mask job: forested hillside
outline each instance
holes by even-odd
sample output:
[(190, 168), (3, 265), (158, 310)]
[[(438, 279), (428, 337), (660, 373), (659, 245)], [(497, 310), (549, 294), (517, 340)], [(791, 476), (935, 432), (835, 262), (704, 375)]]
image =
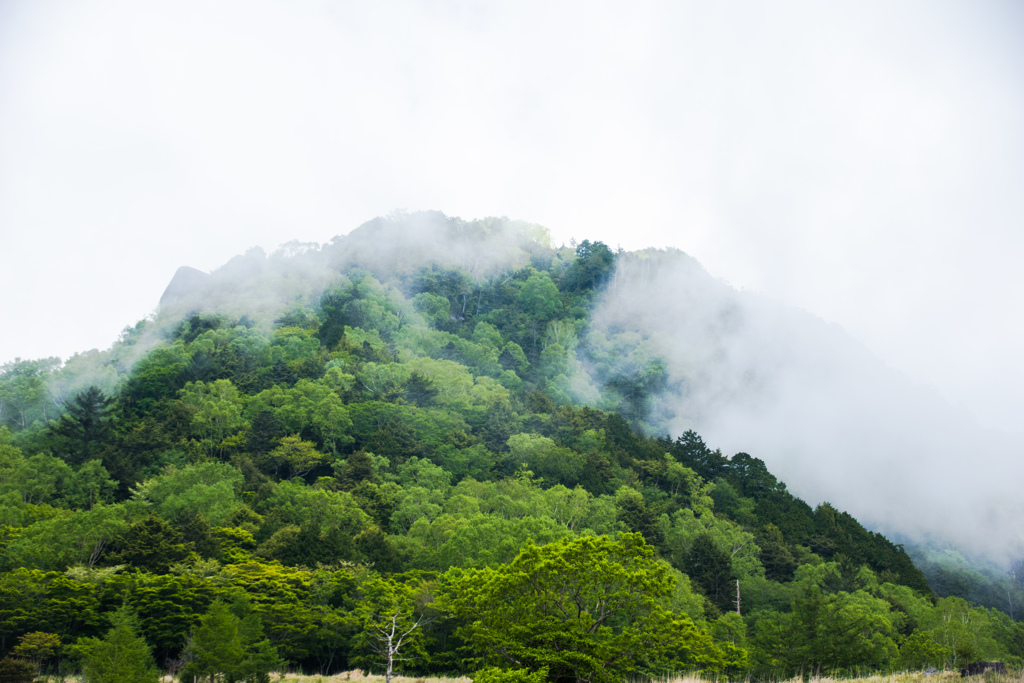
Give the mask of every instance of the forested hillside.
[(999, 612), (935, 594), (903, 549), (826, 503), (812, 508), (790, 492), (754, 454), (724, 455), (691, 429), (673, 437), (656, 431), (649, 415), (666, 378), (660, 358), (644, 355), (628, 328), (592, 334), (590, 312), (613, 281), (618, 254), (597, 241), (555, 249), (539, 227), (500, 219), (470, 222), (427, 214), (378, 219), (324, 247), (294, 244), (270, 256), (251, 251), (209, 275), (183, 270), (167, 290), (157, 315), (127, 329), (112, 349), (71, 358), (8, 362), (0, 376), (0, 654), (69, 670), (88, 665), (112, 637), (144, 638), (158, 667), (190, 676), (222, 671), (248, 681), (282, 665), (325, 673), (357, 667), (381, 670), (389, 652), (388, 628), (411, 632), (392, 656), (407, 673), (474, 672), (486, 667), (528, 669), (552, 680), (619, 680), (629, 672), (651, 675), (690, 667), (735, 676), (778, 677), (801, 671), (844, 671), (955, 666), (981, 657), (1022, 664), (1024, 628)]

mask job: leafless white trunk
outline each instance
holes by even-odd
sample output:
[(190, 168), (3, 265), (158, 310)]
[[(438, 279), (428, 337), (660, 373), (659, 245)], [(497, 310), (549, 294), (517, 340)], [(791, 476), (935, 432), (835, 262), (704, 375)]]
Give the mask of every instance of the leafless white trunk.
[(386, 666), (386, 683), (391, 683), (393, 669), (395, 661), (405, 661), (397, 656), (400, 649), (407, 639), (420, 625), (422, 621), (422, 616), (407, 629), (403, 631), (398, 624), (398, 620), (401, 615), (399, 611), (387, 618), (387, 623), (383, 626), (374, 626), (375, 636), (380, 643), (376, 650), (385, 658)]

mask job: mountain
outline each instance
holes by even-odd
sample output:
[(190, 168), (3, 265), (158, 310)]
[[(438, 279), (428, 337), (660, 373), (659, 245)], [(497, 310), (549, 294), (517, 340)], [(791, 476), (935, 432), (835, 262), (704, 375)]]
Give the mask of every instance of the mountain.
[[(954, 665), (975, 657), (1021, 662), (1024, 628), (1002, 613), (934, 592), (904, 549), (858, 521), (862, 517), (912, 532), (933, 531), (910, 492), (891, 502), (887, 480), (914, 466), (893, 458), (892, 444), (914, 453), (905, 416), (948, 409), (926, 401), (834, 326), (722, 285), (679, 251), (614, 252), (598, 241), (556, 248), (541, 227), (505, 219), (470, 221), (424, 212), (379, 218), (325, 245), (292, 243), (269, 255), (253, 249), (211, 273), (179, 269), (154, 316), (127, 329), (110, 349), (60, 361), (18, 361), (2, 367), (0, 389), (0, 648), (9, 653), (32, 632), (52, 633), (66, 643), (103, 636), (105, 619), (124, 605), (139, 613), (139, 630), (160, 663), (196, 661), (201, 626), (238, 619), (251, 659), (327, 671), (374, 664), (365, 605), (379, 599), (426, 620), (413, 672), (465, 672), (502, 661), (446, 590), (507, 572), (527, 557), (606, 535), (638, 554), (633, 576), (650, 576), (637, 599), (669, 616), (682, 643), (678, 651), (652, 650), (629, 660), (647, 675), (690, 666), (730, 675), (787, 676), (810, 667), (832, 671)], [(609, 636), (637, 623), (638, 612), (608, 622)], [(551, 677), (575, 676), (561, 659)], [(953, 613), (964, 617), (954, 639), (949, 630)], [(718, 446), (747, 441), (725, 455)], [(911, 402), (897, 418), (893, 402)]]

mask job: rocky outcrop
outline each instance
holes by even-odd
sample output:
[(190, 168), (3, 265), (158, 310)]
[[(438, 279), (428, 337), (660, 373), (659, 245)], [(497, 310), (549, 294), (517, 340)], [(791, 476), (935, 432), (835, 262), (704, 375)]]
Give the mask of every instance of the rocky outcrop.
[(193, 299), (205, 289), (211, 279), (210, 275), (197, 269), (186, 266), (178, 267), (178, 269), (160, 298), (159, 305), (163, 311)]

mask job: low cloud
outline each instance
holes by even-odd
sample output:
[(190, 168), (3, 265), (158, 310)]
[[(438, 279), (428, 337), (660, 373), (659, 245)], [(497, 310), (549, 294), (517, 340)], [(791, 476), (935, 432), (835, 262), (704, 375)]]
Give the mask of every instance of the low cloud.
[(760, 458), (795, 493), (812, 505), (827, 500), (883, 532), (916, 540), (936, 539), (1002, 561), (1022, 548), (1019, 520), (1024, 509), (1016, 490), (1024, 472), (1020, 439), (981, 428), (966, 412), (950, 406), (932, 390), (917, 385), (885, 365), (841, 329), (804, 312), (746, 292), (739, 292), (713, 278), (693, 259), (678, 251), (649, 250), (620, 255), (616, 275), (595, 313), (593, 330), (609, 336), (628, 330), (638, 331), (650, 353), (664, 359), (668, 387), (651, 409), (651, 425), (674, 436), (691, 427), (729, 455), (743, 451)]

